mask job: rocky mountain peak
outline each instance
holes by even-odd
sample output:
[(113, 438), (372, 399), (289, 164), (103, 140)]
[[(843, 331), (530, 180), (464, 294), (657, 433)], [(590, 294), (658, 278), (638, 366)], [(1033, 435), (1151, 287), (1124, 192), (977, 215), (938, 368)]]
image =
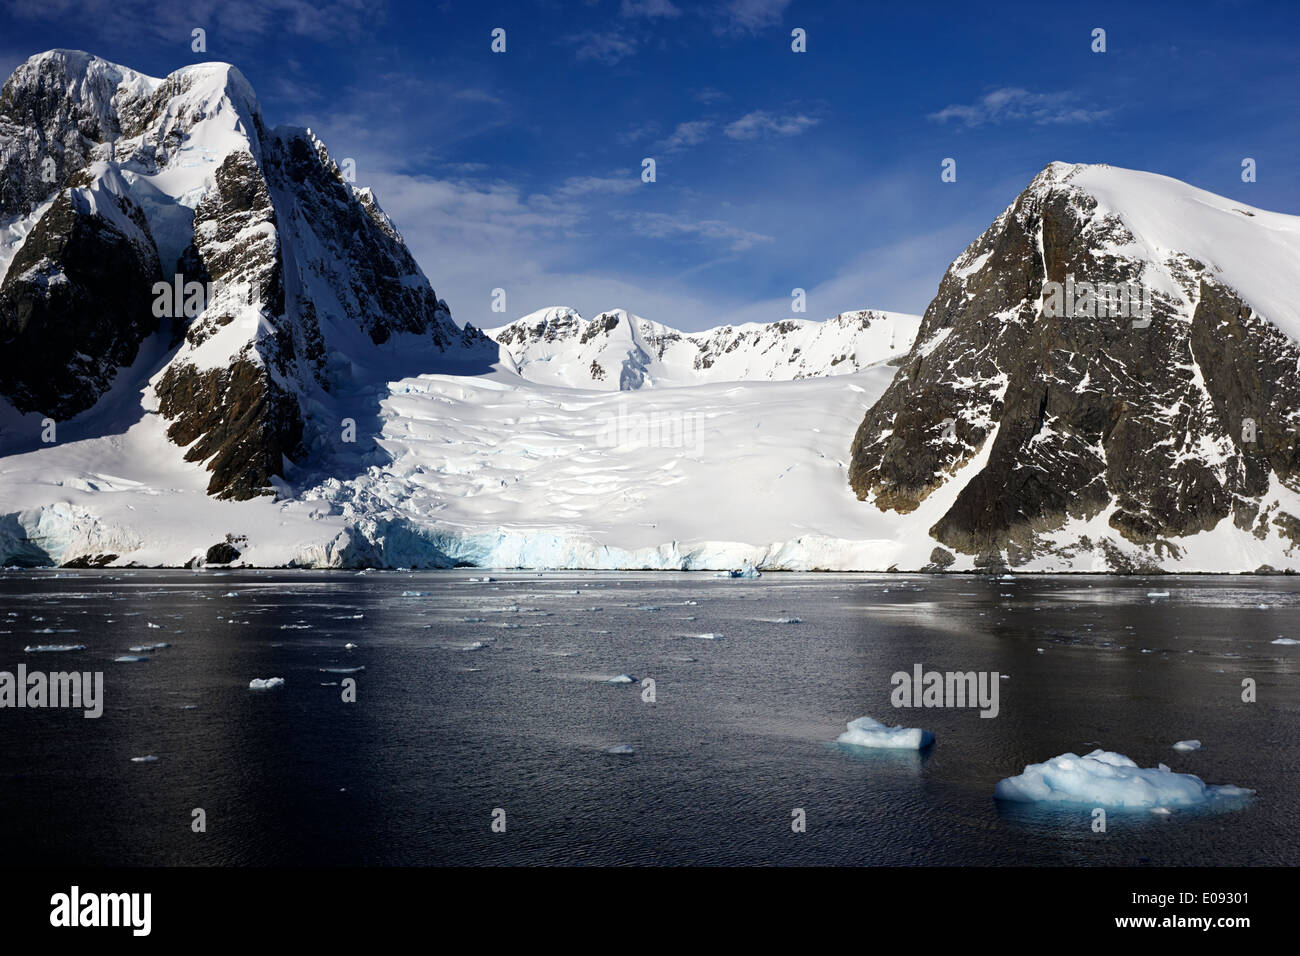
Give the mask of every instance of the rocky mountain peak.
[(927, 506), (935, 512), (930, 534), (942, 544), (993, 565), (1025, 563), (1038, 554), (1089, 551), (1111, 565), (1136, 547), (1139, 564), (1179, 556), (1185, 538), (1224, 526), (1262, 542), (1280, 537), (1294, 544), (1300, 414), (1300, 312), (1277, 278), (1294, 272), (1300, 257), (1300, 220), (1247, 207), (1162, 176), (1110, 167), (1052, 163), (947, 270), (901, 371), (867, 415), (854, 439), (850, 479), (855, 492), (881, 509), (908, 513)]
[(496, 348), (477, 331), (457, 327), (372, 194), (347, 183), (323, 144), (309, 129), (266, 127), (256, 95), (242, 72), (227, 63), (195, 63), (158, 80), (73, 50), (48, 52), (23, 63), (0, 92), (0, 213), (8, 239), (0, 248), (0, 390), (21, 415), (63, 419), (89, 413), (160, 325), (176, 347), (163, 367), (148, 371), (144, 401), (170, 421), (168, 435), (211, 471), (210, 494), (241, 498), (268, 492), (289, 470), (304, 467), (345, 420), (372, 415), (369, 379), (446, 367), (486, 366), (496, 359)]

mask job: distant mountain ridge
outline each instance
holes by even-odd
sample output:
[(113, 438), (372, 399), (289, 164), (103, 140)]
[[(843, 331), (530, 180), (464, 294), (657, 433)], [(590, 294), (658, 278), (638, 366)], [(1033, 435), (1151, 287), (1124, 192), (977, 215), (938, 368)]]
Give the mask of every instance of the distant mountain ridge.
[(586, 320), (570, 307), (541, 309), (505, 326), (484, 331), (502, 347), (502, 354), (524, 378), (540, 383), (607, 390), (634, 390), (647, 387), (678, 387), (724, 381), (790, 380), (850, 373), (906, 355), (920, 323), (919, 316), (869, 310), (845, 312), (824, 321), (797, 319), (719, 327), (698, 332), (684, 332), (616, 308)]

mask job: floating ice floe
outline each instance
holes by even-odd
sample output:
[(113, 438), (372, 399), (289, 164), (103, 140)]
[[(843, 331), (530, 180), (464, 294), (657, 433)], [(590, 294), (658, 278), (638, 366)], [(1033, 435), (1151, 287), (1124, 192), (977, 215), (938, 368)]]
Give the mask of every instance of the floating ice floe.
[(150, 659), (148, 656), (138, 655), (122, 655), (114, 658), (114, 662), (146, 662)]
[(171, 648), (172, 644), (164, 642), (154, 644), (130, 646), (129, 651), (133, 653), (146, 653), (161, 649)]
[(87, 649), (85, 644), (74, 644), (62, 645), (53, 644), (49, 645), (28, 645), (23, 650), (28, 653), (52, 653), (78, 651)]
[(433, 596), (433, 592), (423, 591), (403, 591), (401, 597), (429, 597)]
[(1152, 591), (1147, 593), (1147, 598), (1166, 598), (1170, 596), (1170, 591)]
[(606, 683), (621, 684), (628, 684), (637, 682), (636, 678), (628, 674), (622, 674), (609, 679)]
[(635, 752), (632, 746), (625, 744), (618, 744), (605, 749), (604, 753), (615, 755), (631, 755)]
[(722, 578), (741, 579), (739, 578), (752, 579), (761, 577), (761, 572), (754, 566), (746, 564), (742, 568), (718, 573), (713, 576)]
[(323, 667), (318, 670), (323, 673), (340, 674), (348, 674), (357, 673), (365, 670), (365, 666), (359, 666), (355, 667)]
[(1202, 745), (1199, 740), (1192, 739), (1188, 740), (1181, 740), (1172, 745), (1172, 749), (1176, 751), (1185, 752), (1196, 751), (1201, 749)]
[(711, 633), (704, 633), (693, 635), (695, 638), (705, 640), (716, 640), (721, 639), (723, 635), (719, 633), (709, 632)]
[(847, 730), (837, 738), (837, 742), (869, 748), (921, 750), (935, 743), (935, 735), (929, 731), (918, 728), (907, 728), (900, 726), (889, 727), (867, 715), (850, 721), (847, 725)]
[(1280, 637), (1270, 643), (1276, 645), (1284, 645), (1289, 646), (1300, 645), (1300, 640), (1289, 638)]
[(345, 650), (353, 650), (359, 646), (354, 643), (350, 642), (345, 644)]
[(463, 651), (474, 651), (482, 649), (487, 645), (480, 641), (475, 641), (461, 648)]
[(158, 761), (158, 757), (154, 755), (146, 755), (144, 756), (139, 756), (130, 758), (131, 762), (141, 763), (154, 762)]
[(1027, 765), (1022, 774), (999, 781), (994, 792), (995, 799), (1017, 802), (1052, 804), (1058, 803), (1121, 808), (1186, 808), (1238, 803), (1255, 793), (1251, 790), (1230, 785), (1216, 786), (1206, 785), (1198, 776), (1173, 772), (1163, 764), (1156, 768), (1139, 768), (1135, 762), (1121, 754), (1097, 749), (1082, 757), (1070, 752), (1041, 763)]
[(283, 686), (285, 682), (283, 678), (275, 677), (263, 679), (257, 678), (250, 681), (249, 688), (255, 690), (268, 690), (277, 688)]

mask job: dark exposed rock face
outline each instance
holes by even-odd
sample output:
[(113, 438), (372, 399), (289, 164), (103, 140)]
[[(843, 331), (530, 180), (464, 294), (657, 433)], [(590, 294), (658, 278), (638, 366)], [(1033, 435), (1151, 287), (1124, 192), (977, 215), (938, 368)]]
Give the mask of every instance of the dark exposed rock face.
[(238, 559), (241, 553), (230, 542), (220, 542), (208, 548), (204, 559), (206, 564), (228, 564)]
[(119, 556), (111, 553), (100, 553), (93, 555), (81, 555), (65, 562), (60, 566), (71, 569), (91, 569), (108, 567)]
[(200, 371), (189, 365), (171, 365), (156, 388), (160, 398), (160, 413), (173, 421), (168, 430), (169, 437), (180, 446), (189, 446), (185, 456), (189, 461), (206, 461), (212, 474), (207, 493), (220, 497), (242, 499), (270, 492), (272, 477), (282, 474), (285, 459), (301, 456), (303, 425), (295, 400), (276, 384), (261, 365), (246, 359), (225, 368)]
[(118, 368), (134, 361), (141, 341), (158, 327), (151, 311), (151, 288), (160, 275), (158, 259), (140, 208), (126, 195), (114, 195), (104, 183), (92, 188), (68, 188), (59, 194), (15, 255), (0, 287), (0, 389), (20, 412), (37, 412), (61, 421), (89, 408), (110, 385)]
[[(1300, 349), (1201, 264), (1176, 253), (1159, 265), (1130, 255), (1135, 240), (1119, 217), (1097, 214), (1093, 197), (1069, 183), (1068, 167), (1051, 166), (953, 263), (925, 315), (914, 347), (887, 391), (868, 412), (853, 441), (850, 482), (859, 497), (901, 513), (912, 512), (965, 467), (973, 471), (929, 532), (947, 547), (978, 557), (977, 564), (1022, 563), (1047, 548), (1043, 537), (1073, 519), (1089, 519), (1109, 509), (1108, 527), (1155, 556), (1178, 556), (1171, 539), (1211, 529), (1229, 515), (1242, 529), (1267, 520), (1282, 528), (1290, 515), (1257, 513), (1272, 474), (1288, 488), (1300, 488), (1300, 454), (1289, 428), (1300, 405)], [(1044, 282), (1151, 283), (1157, 266), (1172, 276), (1180, 294), (1154, 292), (1150, 327), (1135, 327), (1132, 316), (1057, 317), (1044, 313)], [(1256, 441), (1246, 441), (1243, 424), (1248, 418), (1258, 425)]]

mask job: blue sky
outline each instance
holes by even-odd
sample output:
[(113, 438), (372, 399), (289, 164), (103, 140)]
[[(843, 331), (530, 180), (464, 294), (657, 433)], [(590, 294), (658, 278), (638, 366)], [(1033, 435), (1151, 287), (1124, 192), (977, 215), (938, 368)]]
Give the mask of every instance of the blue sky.
[[(1259, 207), (1300, 214), (1300, 11), (1290, 2), (1022, 4), (882, 4), (781, 0), (601, 0), (435, 3), (273, 0), (146, 3), (135, 0), (16, 0), (0, 11), (0, 70), (51, 46), (81, 48), (156, 76), (204, 59), (239, 65), (258, 92), (268, 123), (312, 126), (337, 158), (355, 158), (358, 184), (371, 185), (458, 320), (491, 327), (546, 305), (569, 304), (588, 316), (615, 306), (685, 329), (789, 316), (794, 287), (808, 290), (808, 319), (859, 307), (921, 312), (946, 268), (1048, 161), (1103, 162), (1163, 173)], [(190, 52), (190, 32), (207, 30), (207, 54)], [(944, 157), (957, 159), (957, 182), (939, 179)], [(1257, 182), (1241, 182), (1241, 160), (1257, 160)], [(493, 288), (506, 289), (506, 314), (490, 311)], [(656, 159), (657, 182), (641, 183), (643, 158)], [(506, 53), (491, 53), (491, 31), (506, 30)], [(807, 53), (790, 50), (794, 28), (806, 30)], [(1097, 26), (1106, 30), (1106, 53), (1089, 49)]]

